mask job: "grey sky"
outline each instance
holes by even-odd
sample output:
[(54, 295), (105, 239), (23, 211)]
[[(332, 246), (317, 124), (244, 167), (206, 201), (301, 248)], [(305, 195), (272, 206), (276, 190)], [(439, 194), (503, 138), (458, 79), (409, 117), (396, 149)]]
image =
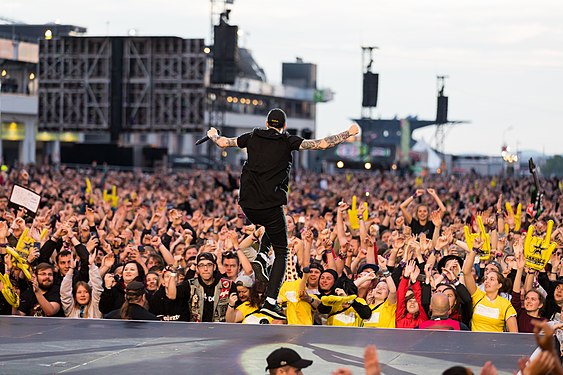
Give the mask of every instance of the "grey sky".
[[(503, 137), (512, 148), (533, 149), (551, 154), (563, 152), (563, 2), (556, 0), (525, 1), (521, 0), (360, 0), (337, 1), (329, 0), (235, 0), (230, 19), (248, 34), (240, 39), (242, 44), (251, 50), (271, 81), (281, 81), (281, 61), (293, 61), (297, 55), (318, 65), (318, 85), (332, 88), (336, 93), (334, 102), (319, 105), (317, 128), (319, 137), (349, 127), (350, 118), (359, 116), (361, 100), (361, 45), (375, 45), (380, 48), (375, 57), (375, 71), (380, 74), (379, 101), (374, 113), (376, 117), (417, 115), (422, 119), (434, 119), (436, 109), (436, 74), (449, 74), (445, 91), (449, 98), (449, 120), (471, 120), (471, 123), (451, 129), (446, 139), (446, 151), (458, 154), (472, 152), (499, 154)], [(125, 35), (130, 28), (136, 28), (140, 35), (169, 35), (185, 37), (209, 37), (210, 5), (209, 0), (110, 0), (86, 1), (2, 0), (2, 15), (29, 23), (60, 22), (87, 27), (90, 35)], [(414, 133), (432, 143), (434, 130)]]

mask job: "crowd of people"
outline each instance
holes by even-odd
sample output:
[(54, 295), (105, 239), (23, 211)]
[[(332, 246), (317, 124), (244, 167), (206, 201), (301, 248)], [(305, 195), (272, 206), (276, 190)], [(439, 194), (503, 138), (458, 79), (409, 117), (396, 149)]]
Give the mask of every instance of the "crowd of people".
[[(76, 169), (46, 166), (2, 170), (0, 180), (0, 314), (14, 315), (178, 321), (349, 326), (371, 328), (407, 328), (468, 330), (486, 332), (532, 332), (535, 321), (548, 321), (556, 329), (563, 325), (563, 183), (556, 179), (541, 179), (541, 204), (530, 196), (535, 184), (529, 177), (430, 176), (417, 177), (390, 172), (325, 174), (297, 173), (290, 183), (286, 213), (289, 252), (285, 276), (278, 299), (285, 309), (285, 320), (260, 311), (274, 257), (272, 248), (264, 238), (264, 228), (250, 225), (238, 204), (238, 176), (228, 171), (128, 172), (90, 168)], [(36, 214), (9, 205), (9, 195), (15, 183), (42, 196)]]

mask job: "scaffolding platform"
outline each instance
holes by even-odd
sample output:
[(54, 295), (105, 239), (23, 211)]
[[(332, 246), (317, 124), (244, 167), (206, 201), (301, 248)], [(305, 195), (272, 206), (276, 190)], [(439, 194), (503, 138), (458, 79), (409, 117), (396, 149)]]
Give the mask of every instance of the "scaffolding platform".
[(86, 319), (18, 317), (2, 316), (0, 320), (0, 374), (158, 374), (162, 375), (189, 374), (264, 374), (268, 353), (281, 346), (294, 348), (303, 358), (313, 360), (313, 365), (305, 370), (304, 374), (328, 374), (340, 367), (347, 367), (355, 374), (363, 374), (363, 354), (365, 345), (376, 344), (384, 374), (441, 374), (443, 370), (455, 365), (469, 366), (476, 374), (486, 361), (491, 359), (501, 374), (512, 374), (517, 368), (517, 360), (522, 356), (529, 356), (536, 348), (534, 336), (530, 334), (486, 333), (393, 329), (381, 329), (311, 326), (298, 326), (126, 321)]

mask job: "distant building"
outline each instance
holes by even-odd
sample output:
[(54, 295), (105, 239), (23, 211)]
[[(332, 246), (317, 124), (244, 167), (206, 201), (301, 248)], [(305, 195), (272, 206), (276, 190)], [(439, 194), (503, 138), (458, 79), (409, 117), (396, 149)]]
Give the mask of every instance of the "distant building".
[[(249, 50), (240, 47), (236, 80), (230, 85), (210, 84), (210, 62), (202, 39), (184, 39), (172, 37), (85, 37), (86, 29), (77, 26), (48, 24), (44, 25), (0, 25), (0, 68), (4, 72), (0, 100), (1, 134), (4, 160), (8, 163), (20, 162), (25, 163), (43, 161), (88, 163), (93, 160), (135, 166), (155, 166), (157, 161), (181, 165), (187, 160), (199, 160), (198, 165), (236, 164), (246, 157), (241, 149), (223, 152), (207, 146), (194, 147), (195, 140), (204, 135), (209, 126), (217, 126), (225, 136), (234, 136), (263, 125), (268, 110), (279, 106), (288, 113), (288, 132), (310, 137), (315, 135), (316, 104), (333, 99), (330, 90), (317, 89), (316, 65), (300, 61), (283, 64), (282, 84), (270, 84)], [(301, 157), (296, 164), (307, 167), (307, 157)], [(211, 158), (211, 164), (203, 161), (206, 157)], [(198, 158), (184, 158), (190, 155)]]

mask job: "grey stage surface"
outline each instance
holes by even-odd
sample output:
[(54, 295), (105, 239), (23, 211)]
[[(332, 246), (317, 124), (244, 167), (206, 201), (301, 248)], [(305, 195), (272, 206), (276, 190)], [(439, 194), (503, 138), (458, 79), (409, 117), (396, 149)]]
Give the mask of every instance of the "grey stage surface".
[(272, 350), (283, 345), (294, 348), (304, 358), (314, 360), (314, 365), (305, 370), (305, 374), (328, 374), (340, 367), (348, 367), (355, 374), (363, 374), (363, 348), (369, 344), (377, 345), (383, 372), (387, 374), (440, 374), (443, 370), (456, 364), (468, 366), (476, 372), (488, 360), (492, 360), (501, 373), (511, 374), (520, 356), (531, 354), (535, 348), (535, 339), (531, 334), (485, 333), (384, 329), (260, 325), (144, 322), (79, 319), (12, 317), (1, 316), (0, 321), (0, 374), (56, 374), (63, 373), (86, 374), (157, 374), (161, 375), (182, 374), (265, 374), (265, 359)]

